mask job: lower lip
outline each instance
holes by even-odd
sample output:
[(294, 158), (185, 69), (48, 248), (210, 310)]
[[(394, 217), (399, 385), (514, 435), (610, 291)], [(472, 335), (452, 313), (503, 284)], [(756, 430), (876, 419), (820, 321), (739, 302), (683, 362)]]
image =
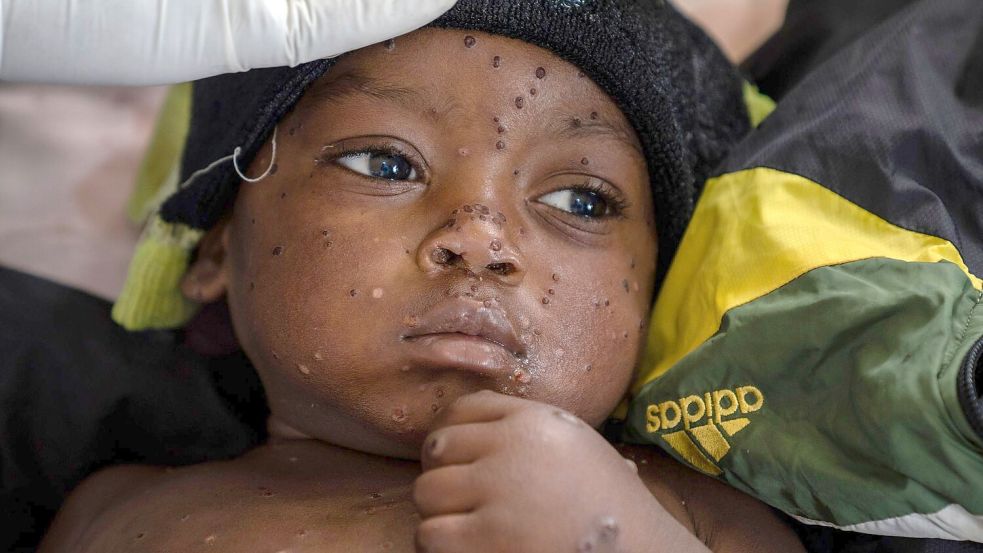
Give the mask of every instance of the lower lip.
[(406, 339), (405, 343), (409, 346), (409, 355), (412, 362), (417, 365), (430, 368), (463, 370), (489, 376), (497, 376), (510, 374), (518, 364), (518, 359), (503, 346), (480, 337), (456, 333), (424, 335)]

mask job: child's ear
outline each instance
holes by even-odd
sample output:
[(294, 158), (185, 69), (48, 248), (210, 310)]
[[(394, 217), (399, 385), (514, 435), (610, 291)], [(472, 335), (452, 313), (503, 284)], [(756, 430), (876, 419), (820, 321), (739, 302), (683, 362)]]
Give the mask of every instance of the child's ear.
[(184, 296), (193, 301), (206, 304), (214, 302), (222, 298), (226, 293), (228, 281), (225, 264), (229, 234), (229, 228), (228, 219), (224, 219), (205, 234), (199, 245), (196, 257), (181, 281), (181, 290)]

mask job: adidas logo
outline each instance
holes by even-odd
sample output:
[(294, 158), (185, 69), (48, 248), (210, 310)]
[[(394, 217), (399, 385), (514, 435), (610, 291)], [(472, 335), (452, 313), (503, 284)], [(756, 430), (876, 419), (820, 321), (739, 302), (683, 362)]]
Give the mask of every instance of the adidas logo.
[(694, 467), (710, 475), (717, 476), (723, 472), (716, 464), (728, 454), (731, 447), (726, 437), (732, 437), (748, 426), (752, 420), (746, 417), (733, 417), (738, 414), (747, 415), (758, 411), (763, 407), (765, 399), (761, 391), (753, 386), (744, 386), (731, 390), (726, 389), (705, 393), (702, 397), (695, 395), (684, 397), (676, 401), (667, 401), (648, 405), (646, 412), (646, 429), (650, 434), (661, 433), (660, 437), (674, 450)]

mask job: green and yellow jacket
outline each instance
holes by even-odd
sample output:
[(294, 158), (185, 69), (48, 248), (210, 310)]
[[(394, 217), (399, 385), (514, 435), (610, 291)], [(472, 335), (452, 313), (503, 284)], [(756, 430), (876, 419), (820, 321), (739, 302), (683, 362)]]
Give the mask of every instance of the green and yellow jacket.
[(805, 522), (876, 534), (983, 541), (983, 243), (983, 3), (978, 0), (925, 0), (916, 2), (826, 62), (789, 93), (762, 126), (737, 148), (717, 177), (708, 182), (654, 310), (648, 349), (626, 422), (630, 441), (657, 444), (681, 461), (755, 496)]

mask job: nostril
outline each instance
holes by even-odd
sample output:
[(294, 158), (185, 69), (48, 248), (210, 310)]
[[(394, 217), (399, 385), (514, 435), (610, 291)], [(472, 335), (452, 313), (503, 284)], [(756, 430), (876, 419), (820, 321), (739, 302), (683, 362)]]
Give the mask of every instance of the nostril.
[(439, 265), (454, 265), (461, 256), (448, 249), (439, 247), (432, 250), (430, 257), (433, 262)]
[(512, 263), (504, 262), (500, 262), (498, 263), (493, 263), (486, 266), (486, 268), (491, 272), (503, 276), (508, 276), (516, 271), (515, 267)]

